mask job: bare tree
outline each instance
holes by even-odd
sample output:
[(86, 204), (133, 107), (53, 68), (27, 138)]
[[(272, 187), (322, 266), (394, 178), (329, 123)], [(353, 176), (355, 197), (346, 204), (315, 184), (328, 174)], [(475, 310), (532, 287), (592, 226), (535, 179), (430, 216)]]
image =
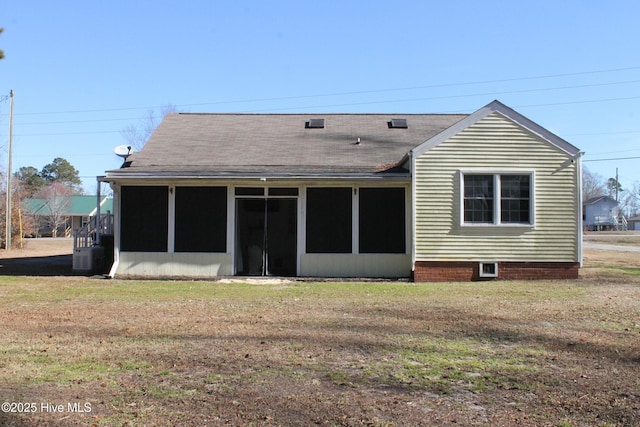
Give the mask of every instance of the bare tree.
[[(22, 215), (24, 213), (23, 204), (25, 197), (19, 182), (14, 181), (12, 184), (13, 201), (11, 205), (11, 237), (20, 236), (21, 228), (24, 235), (30, 235), (34, 232), (32, 221), (28, 216)], [(6, 218), (6, 181), (3, 174), (2, 175), (0, 188), (1, 186), (3, 191), (0, 191), (0, 218)], [(2, 242), (2, 247), (6, 247), (7, 240), (6, 237), (6, 227), (0, 227), (0, 239)]]
[(595, 197), (599, 197), (605, 195), (607, 186), (605, 179), (600, 175), (596, 173), (591, 172), (585, 167), (582, 174), (582, 192), (583, 200), (585, 201)]
[(55, 182), (41, 190), (40, 195), (45, 201), (45, 205), (47, 208), (46, 215), (52, 226), (52, 237), (57, 237), (58, 229), (66, 223), (67, 215), (71, 202), (71, 197), (74, 193), (72, 188), (59, 182)]
[(136, 125), (130, 125), (121, 130), (121, 135), (126, 141), (130, 145), (137, 151), (141, 150), (156, 128), (162, 119), (169, 113), (177, 112), (177, 109), (175, 105), (168, 104), (162, 107), (161, 106), (159, 113), (153, 110), (148, 110), (146, 118)]
[(622, 201), (622, 207), (629, 217), (636, 216), (640, 214), (640, 182), (636, 181), (631, 188), (627, 189), (625, 193), (625, 196)]
[[(3, 59), (5, 55), (4, 54), (3, 50), (1, 48), (0, 51), (0, 59)], [(0, 27), (0, 35), (4, 30), (4, 29)]]

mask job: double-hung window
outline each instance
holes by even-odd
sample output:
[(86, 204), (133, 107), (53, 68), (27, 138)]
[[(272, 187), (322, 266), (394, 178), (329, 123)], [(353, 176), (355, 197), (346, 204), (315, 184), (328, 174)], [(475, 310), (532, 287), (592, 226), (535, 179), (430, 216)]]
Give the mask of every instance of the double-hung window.
[(462, 209), (462, 225), (530, 225), (534, 224), (533, 193), (533, 173), (509, 173), (462, 172), (461, 177)]

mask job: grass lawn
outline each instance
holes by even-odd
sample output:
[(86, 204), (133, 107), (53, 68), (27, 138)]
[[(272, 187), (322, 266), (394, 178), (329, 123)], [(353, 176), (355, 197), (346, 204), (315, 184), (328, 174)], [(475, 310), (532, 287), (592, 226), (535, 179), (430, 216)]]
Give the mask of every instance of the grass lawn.
[(0, 277), (0, 400), (15, 403), (9, 411), (0, 412), (1, 426), (62, 425), (132, 426), (267, 425), (391, 426), (395, 425), (532, 426), (625, 426), (640, 425), (640, 269), (597, 270), (576, 281), (450, 283), (446, 284), (294, 282), (270, 283), (243, 283), (103, 280), (75, 277)]

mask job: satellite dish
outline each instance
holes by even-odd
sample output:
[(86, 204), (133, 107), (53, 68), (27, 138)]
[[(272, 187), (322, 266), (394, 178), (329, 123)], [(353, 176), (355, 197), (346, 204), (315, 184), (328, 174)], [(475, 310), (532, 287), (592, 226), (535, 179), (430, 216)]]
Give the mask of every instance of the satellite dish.
[(132, 147), (129, 145), (120, 145), (116, 147), (115, 146), (114, 152), (117, 156), (121, 157), (126, 160), (128, 157), (132, 152)]

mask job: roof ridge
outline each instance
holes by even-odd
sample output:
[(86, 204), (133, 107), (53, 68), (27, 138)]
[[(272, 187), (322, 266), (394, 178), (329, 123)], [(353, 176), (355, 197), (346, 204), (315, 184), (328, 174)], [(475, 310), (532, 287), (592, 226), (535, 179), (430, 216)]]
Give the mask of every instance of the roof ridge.
[(470, 113), (405, 113), (401, 112), (383, 113), (328, 113), (324, 112), (308, 113), (256, 113), (222, 112), (181, 112), (177, 113), (169, 113), (177, 115), (210, 116), (288, 116), (468, 116)]

